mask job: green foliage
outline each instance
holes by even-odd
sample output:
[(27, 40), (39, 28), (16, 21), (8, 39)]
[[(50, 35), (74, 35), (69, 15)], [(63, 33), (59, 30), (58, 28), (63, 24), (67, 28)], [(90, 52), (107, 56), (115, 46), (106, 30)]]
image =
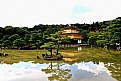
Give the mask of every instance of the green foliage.
[[(115, 45), (117, 43), (121, 43), (121, 24), (112, 24), (108, 26), (106, 26), (108, 27), (103, 30), (105, 31), (102, 31), (101, 35), (102, 35), (100, 39), (100, 40), (104, 40), (110, 45)], [(98, 35), (98, 37), (99, 37), (99, 36)]]
[(5, 40), (3, 44), (4, 48), (5, 47), (11, 48), (12, 46), (12, 42), (9, 40)]
[(88, 32), (88, 30), (84, 30), (80, 29), (79, 33), (82, 34), (84, 39), (83, 38), (83, 43), (87, 43), (88, 39), (89, 30)]
[(57, 49), (57, 55), (58, 53), (59, 45), (62, 41), (63, 38), (60, 36), (61, 32), (60, 30), (59, 32), (57, 32), (54, 34), (50, 34), (50, 36), (45, 39), (49, 41), (45, 42), (47, 43), (43, 43), (45, 44), (40, 47), (43, 48), (44, 48), (51, 52), (51, 56), (52, 54), (52, 49)]
[(8, 40), (9, 36), (10, 35), (4, 35), (2, 39), (3, 41)]
[(107, 41), (105, 40), (98, 40), (96, 41), (97, 45), (98, 46), (102, 47), (102, 46), (106, 45)]
[[(121, 19), (119, 18), (112, 20), (109, 22), (107, 23), (109, 23), (106, 28), (103, 28), (98, 34), (96, 30), (96, 32), (94, 31), (95, 32), (90, 32), (88, 36), (89, 36), (88, 43), (92, 45), (98, 46), (102, 46), (100, 47), (105, 46), (111, 47), (109, 46), (115, 46), (116, 43), (120, 43), (121, 45)], [(104, 26), (104, 23), (103, 24)]]
[(20, 37), (24, 37), (26, 33), (29, 33), (27, 31), (22, 28), (16, 27), (14, 27), (14, 34), (18, 34)]
[(13, 35), (14, 33), (14, 28), (11, 26), (6, 26), (4, 30), (4, 34), (7, 35)]
[(57, 48), (56, 44), (53, 42), (46, 42), (48, 43), (43, 43), (45, 44), (40, 47), (42, 48), (49, 49), (53, 49)]
[[(69, 42), (69, 38), (67, 37), (65, 37), (61, 38), (60, 35), (62, 32), (63, 28), (67, 27), (68, 26), (67, 24), (65, 25), (62, 24), (58, 25), (48, 25), (38, 24), (40, 25), (36, 25), (32, 28), (24, 27), (17, 27), (7, 26), (4, 28), (0, 27), (0, 37), (1, 43), (0, 41), (0, 46), (10, 47), (14, 48), (13, 43), (16, 39), (20, 39), (25, 41), (26, 44), (24, 45), (27, 47), (34, 47), (38, 49), (39, 48), (43, 45), (48, 42), (54, 42), (54, 45), (57, 45), (59, 48), (59, 44), (63, 41), (64, 42)], [(74, 27), (77, 26), (75, 27), (79, 28), (79, 33), (83, 35), (82, 43), (88, 43), (89, 45), (102, 46), (106, 45), (113, 46), (117, 43), (120, 43), (121, 46), (121, 17), (119, 17), (117, 18), (112, 20), (100, 22), (94, 22), (91, 24), (85, 24), (87, 23), (81, 24), (78, 23), (74, 24), (70, 24)]]
[(25, 41), (20, 39), (16, 39), (16, 41), (15, 39), (13, 43), (14, 45), (15, 46), (19, 48), (23, 48), (21, 47), (25, 46)]
[(42, 35), (39, 33), (32, 33), (30, 37), (30, 40), (29, 40), (31, 44), (33, 44), (37, 47), (35, 48), (39, 48), (40, 44), (41, 46), (42, 41), (41, 38), (42, 40)]
[(8, 39), (12, 42), (17, 39), (20, 39), (20, 36), (17, 34), (13, 34), (15, 35), (11, 35)]
[(91, 45), (96, 45), (96, 42), (99, 34), (100, 34), (97, 30), (96, 32), (90, 32), (88, 36), (89, 37), (88, 40), (88, 44)]
[(29, 45), (30, 41), (30, 36), (31, 38), (30, 34), (25, 34), (24, 41), (25, 39), (26, 45)]

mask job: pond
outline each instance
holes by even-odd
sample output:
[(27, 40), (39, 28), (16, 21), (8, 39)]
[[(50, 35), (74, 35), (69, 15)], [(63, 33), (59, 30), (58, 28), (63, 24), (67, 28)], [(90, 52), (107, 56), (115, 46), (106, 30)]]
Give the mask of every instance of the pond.
[(7, 64), (3, 62), (0, 63), (0, 81), (121, 81), (121, 63), (113, 63), (95, 62), (90, 61), (88, 62), (76, 62), (72, 64), (65, 62), (58, 62), (50, 61), (47, 63), (35, 63), (32, 61), (24, 62), (20, 61), (19, 63)]

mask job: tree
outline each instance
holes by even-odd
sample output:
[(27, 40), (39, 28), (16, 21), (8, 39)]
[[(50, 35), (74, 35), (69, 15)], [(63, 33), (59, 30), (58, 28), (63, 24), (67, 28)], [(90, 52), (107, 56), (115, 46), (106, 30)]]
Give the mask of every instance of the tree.
[(4, 30), (4, 34), (7, 35), (13, 35), (14, 33), (14, 28), (11, 26), (6, 26)]
[(3, 40), (1, 38), (0, 43), (0, 48), (2, 48)]
[(12, 42), (17, 39), (20, 39), (20, 36), (17, 34), (13, 34), (15, 35), (11, 35), (8, 39)]
[(43, 48), (44, 48), (48, 50), (49, 51), (50, 51), (52, 57), (52, 49), (58, 48), (57, 47), (54, 42), (46, 42), (48, 43), (43, 43), (45, 44), (40, 47)]
[[(97, 39), (101, 41), (102, 40), (105, 41), (105, 43), (103, 42), (101, 42), (108, 46), (108, 49), (111, 46), (115, 47), (115, 45), (116, 43), (121, 43), (121, 25), (120, 24), (112, 24), (107, 27), (101, 32), (100, 36), (98, 36), (101, 39)], [(100, 36), (102, 36), (100, 37)], [(98, 42), (99, 42), (99, 41)]]
[(104, 47), (102, 46), (106, 45), (107, 41), (105, 40), (98, 40), (96, 41), (97, 45), (97, 46)]
[(2, 39), (3, 41), (8, 40), (9, 36), (10, 35), (4, 35)]
[(36, 25), (32, 28), (37, 31), (40, 30), (43, 32), (46, 30), (47, 26), (46, 26), (42, 24), (38, 24), (40, 25)]
[(80, 29), (79, 32), (79, 33), (83, 35), (83, 40), (82, 38), (83, 43), (87, 43), (88, 39), (89, 30), (88, 32), (88, 30), (84, 30)]
[(12, 46), (12, 42), (9, 40), (5, 40), (3, 44), (4, 48), (6, 47), (11, 48)]
[(24, 37), (26, 33), (29, 33), (27, 31), (22, 28), (18, 27), (14, 27), (14, 34), (18, 34), (20, 37)]
[(13, 43), (16, 39), (20, 39), (20, 36), (17, 34), (13, 34), (15, 35), (11, 35), (8, 39), (11, 43), (10, 42), (12, 48), (13, 45)]
[(16, 41), (15, 39), (13, 43), (14, 45), (15, 46), (19, 48), (19, 49), (23, 47), (24, 45), (25, 47), (25, 41), (21, 39), (16, 39)]
[(50, 41), (46, 39), (50, 36), (48, 35), (43, 35), (42, 38), (42, 45), (47, 42), (48, 42)]
[(52, 49), (57, 49), (57, 52), (56, 52), (58, 55), (59, 47), (60, 43), (64, 40), (65, 40), (67, 39), (61, 36), (62, 31), (59, 31), (54, 34), (49, 34), (51, 35), (47, 38), (45, 39), (48, 40), (45, 44), (44, 42), (44, 45), (41, 46), (41, 48), (45, 48), (49, 51), (51, 52), (51, 57), (52, 55)]
[(89, 37), (88, 40), (88, 44), (91, 45), (96, 45), (97, 38), (100, 33), (97, 31), (95, 32), (90, 32), (88, 36)]
[(30, 45), (30, 39), (31, 35), (29, 34), (25, 34), (24, 40), (28, 48)]
[(35, 48), (40, 48), (40, 46), (42, 42), (42, 34), (40, 33), (32, 33), (29, 41), (31, 41), (29, 42), (33, 44), (37, 47)]

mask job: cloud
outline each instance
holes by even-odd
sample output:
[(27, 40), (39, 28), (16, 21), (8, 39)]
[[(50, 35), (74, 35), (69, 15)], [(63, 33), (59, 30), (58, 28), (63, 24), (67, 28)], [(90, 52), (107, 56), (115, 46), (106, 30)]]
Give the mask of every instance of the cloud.
[(105, 72), (109, 75), (111, 75), (111, 74), (105, 66), (104, 68), (104, 63), (100, 62), (99, 63), (98, 65), (93, 63), (94, 62), (83, 63), (83, 62), (75, 65), (79, 66), (78, 67), (78, 69), (84, 70), (88, 72), (90, 72), (94, 74), (96, 76), (103, 72)]
[[(86, 0), (84, 4), (83, 2), (83, 5), (86, 5), (91, 8), (91, 11), (87, 13), (82, 14), (78, 14), (75, 18), (75, 22), (76, 21), (81, 23), (82, 22), (92, 23), (94, 20), (94, 22), (99, 21), (109, 20), (117, 17), (121, 16), (121, 7), (120, 9), (121, 5), (120, 6), (121, 1), (119, 0)], [(86, 3), (88, 4), (85, 4)]]
[(121, 9), (120, 0), (0, 0), (0, 26), (12, 25), (15, 26), (26, 26), (31, 27), (37, 24), (60, 24), (63, 23), (61, 24), (69, 23), (67, 24), (74, 23), (91, 23), (97, 21), (101, 21), (110, 19), (115, 18), (119, 16), (121, 16)]
[(7, 64), (1, 64), (0, 67), (0, 76), (3, 76), (1, 77), (0, 78), (0, 80), (3, 81), (19, 81), (17, 80), (22, 81), (34, 81), (32, 80), (36, 81), (43, 80), (43, 81), (47, 81), (47, 77), (46, 73), (45, 73), (40, 70), (49, 66), (48, 64), (41, 64), (37, 63), (39, 64), (34, 64), (30, 61), (31, 62), (23, 62), (15, 63), (11, 65)]

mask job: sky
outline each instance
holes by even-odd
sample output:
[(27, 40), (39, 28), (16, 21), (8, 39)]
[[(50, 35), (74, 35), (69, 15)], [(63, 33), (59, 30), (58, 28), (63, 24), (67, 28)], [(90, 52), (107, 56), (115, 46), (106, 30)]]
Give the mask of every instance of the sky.
[(63, 24), (86, 23), (90, 23), (98, 21), (104, 21), (114, 19), (118, 17), (121, 17), (121, 4), (120, 6), (121, 0), (0, 0), (0, 27), (3, 27), (11, 25), (11, 26), (15, 26), (24, 27), (24, 26), (29, 27), (33, 27), (34, 25), (43, 24)]

